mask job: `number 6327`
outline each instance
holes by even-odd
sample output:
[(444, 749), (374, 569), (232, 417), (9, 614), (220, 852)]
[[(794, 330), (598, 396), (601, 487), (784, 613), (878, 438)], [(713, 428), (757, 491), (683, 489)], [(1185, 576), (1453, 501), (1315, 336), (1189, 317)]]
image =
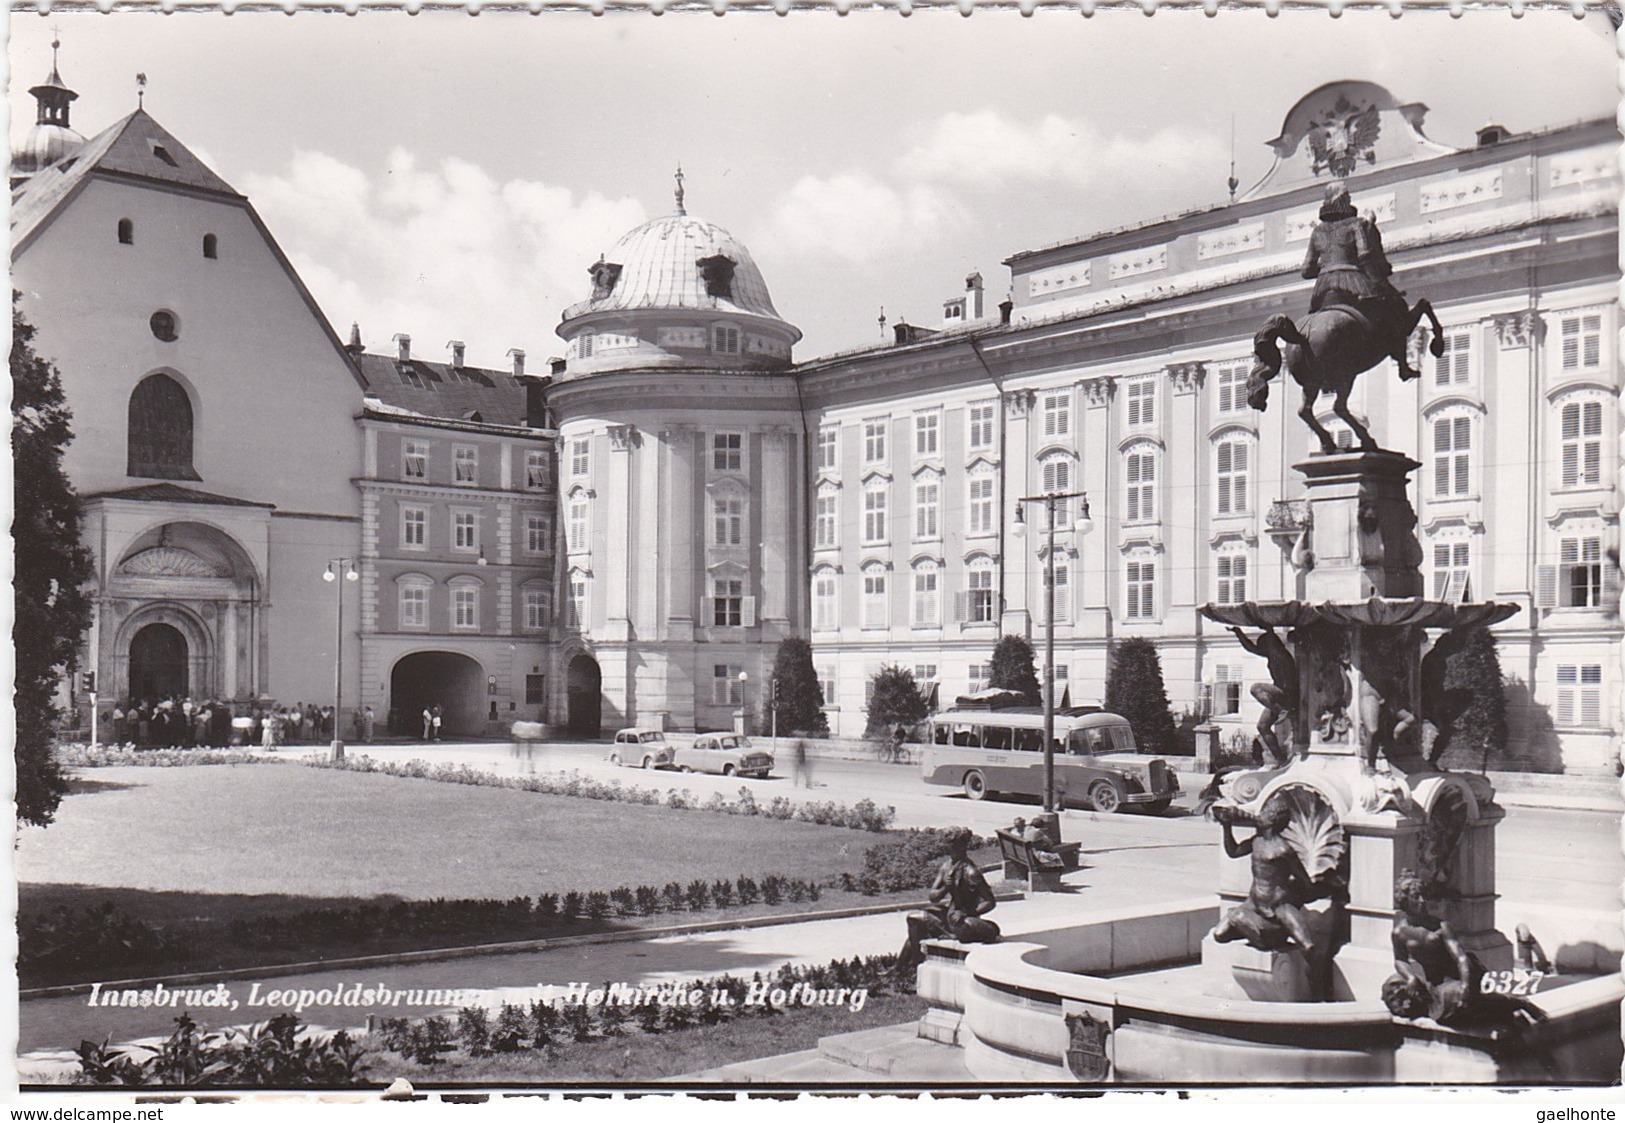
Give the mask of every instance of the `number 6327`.
[(1512, 995), (1534, 995), (1547, 973), (1540, 971), (1506, 970), (1507, 969), (1486, 971), (1480, 981), (1480, 992), (1487, 994)]

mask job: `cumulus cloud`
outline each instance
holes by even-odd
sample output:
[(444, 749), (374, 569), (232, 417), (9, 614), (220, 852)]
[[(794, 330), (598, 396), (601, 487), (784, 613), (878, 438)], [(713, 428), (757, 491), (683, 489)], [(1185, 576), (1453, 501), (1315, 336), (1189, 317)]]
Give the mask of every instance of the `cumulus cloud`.
[(393, 333), (411, 333), (417, 353), (439, 359), (445, 340), (466, 340), (470, 362), (501, 367), (506, 349), (520, 346), (540, 360), (561, 346), (553, 331), (560, 311), (589, 293), (586, 266), (647, 215), (640, 203), (528, 180), (499, 181), (474, 163), (452, 157), (425, 163), (409, 150), (396, 149), (382, 167), (370, 172), (318, 151), (298, 151), (280, 174), (248, 177), (243, 186), (341, 336), (357, 320), (370, 350), (385, 350)]
[(848, 171), (829, 176), (804, 175), (774, 202), (762, 240), (786, 256), (854, 263), (872, 261), (927, 241), (961, 235), (965, 226), (965, 211), (951, 194), (929, 184), (888, 184), (867, 171)]

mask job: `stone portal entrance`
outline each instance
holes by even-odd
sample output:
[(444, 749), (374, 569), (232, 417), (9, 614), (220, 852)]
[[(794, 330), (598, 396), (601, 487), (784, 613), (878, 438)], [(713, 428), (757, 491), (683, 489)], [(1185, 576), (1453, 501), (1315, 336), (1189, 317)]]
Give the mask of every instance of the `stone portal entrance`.
[(595, 739), (601, 736), (602, 709), (602, 684), (600, 666), (590, 655), (579, 654), (569, 662), (567, 672), (568, 728), (570, 737)]
[(485, 675), (481, 664), (471, 657), (454, 652), (426, 651), (406, 655), (396, 663), (391, 673), (391, 730), (399, 734), (415, 738), (423, 735), (422, 710), (439, 705), (442, 709), (441, 739), (482, 736), (486, 734)]
[(129, 651), (130, 693), (132, 698), (158, 700), (170, 697), (186, 697), (189, 692), (188, 644), (179, 629), (165, 623), (153, 623), (141, 628), (131, 640)]

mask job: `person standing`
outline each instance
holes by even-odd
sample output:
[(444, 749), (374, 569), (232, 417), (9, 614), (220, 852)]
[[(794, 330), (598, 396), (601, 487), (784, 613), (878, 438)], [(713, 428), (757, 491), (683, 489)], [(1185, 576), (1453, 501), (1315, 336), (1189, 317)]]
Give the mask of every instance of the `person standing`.
[(429, 741), (434, 724), (434, 715), (431, 707), (425, 706), (422, 712), (422, 721), (423, 725), (422, 740)]
[(814, 787), (808, 753), (808, 747), (804, 738), (797, 738), (792, 747), (794, 769), (793, 776), (793, 786), (802, 786), (804, 781), (807, 788)]
[(121, 703), (116, 701), (112, 713), (113, 732), (115, 743), (121, 745), (125, 743), (126, 737), (126, 723), (125, 712)]
[(375, 713), (369, 704), (363, 710), (361, 716), (361, 735), (364, 743), (372, 743), (375, 724)]
[(443, 710), (441, 706), (437, 704), (433, 707), (432, 714), (432, 739), (438, 742), (440, 739), (443, 715)]

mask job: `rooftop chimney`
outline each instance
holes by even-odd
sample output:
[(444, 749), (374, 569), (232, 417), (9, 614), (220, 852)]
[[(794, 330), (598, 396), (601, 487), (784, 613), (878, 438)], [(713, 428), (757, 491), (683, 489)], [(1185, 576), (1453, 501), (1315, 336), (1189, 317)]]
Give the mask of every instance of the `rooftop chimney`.
[(548, 359), (551, 376), (556, 379), (562, 379), (567, 369), (567, 359), (555, 356)]
[(526, 353), (523, 349), (513, 348), (507, 353), (512, 359), (512, 367), (513, 375), (517, 380), (525, 375), (525, 363)]
[(974, 271), (966, 277), (966, 296), (965, 319), (972, 321), (980, 320), (984, 314), (983, 291), (983, 278), (979, 272)]
[(397, 357), (399, 362), (406, 363), (411, 361), (411, 336), (403, 333), (393, 337), (398, 349)]
[(349, 341), (345, 349), (354, 354), (360, 354), (364, 349), (359, 331), (359, 324), (353, 321)]
[(1014, 305), (1012, 300), (1007, 299), (999, 304), (1000, 320), (1001, 325), (1006, 326), (1010, 324)]
[(463, 341), (457, 340), (450, 340), (448, 345), (451, 355), (450, 365), (454, 369), (460, 369), (464, 367), (465, 345)]

